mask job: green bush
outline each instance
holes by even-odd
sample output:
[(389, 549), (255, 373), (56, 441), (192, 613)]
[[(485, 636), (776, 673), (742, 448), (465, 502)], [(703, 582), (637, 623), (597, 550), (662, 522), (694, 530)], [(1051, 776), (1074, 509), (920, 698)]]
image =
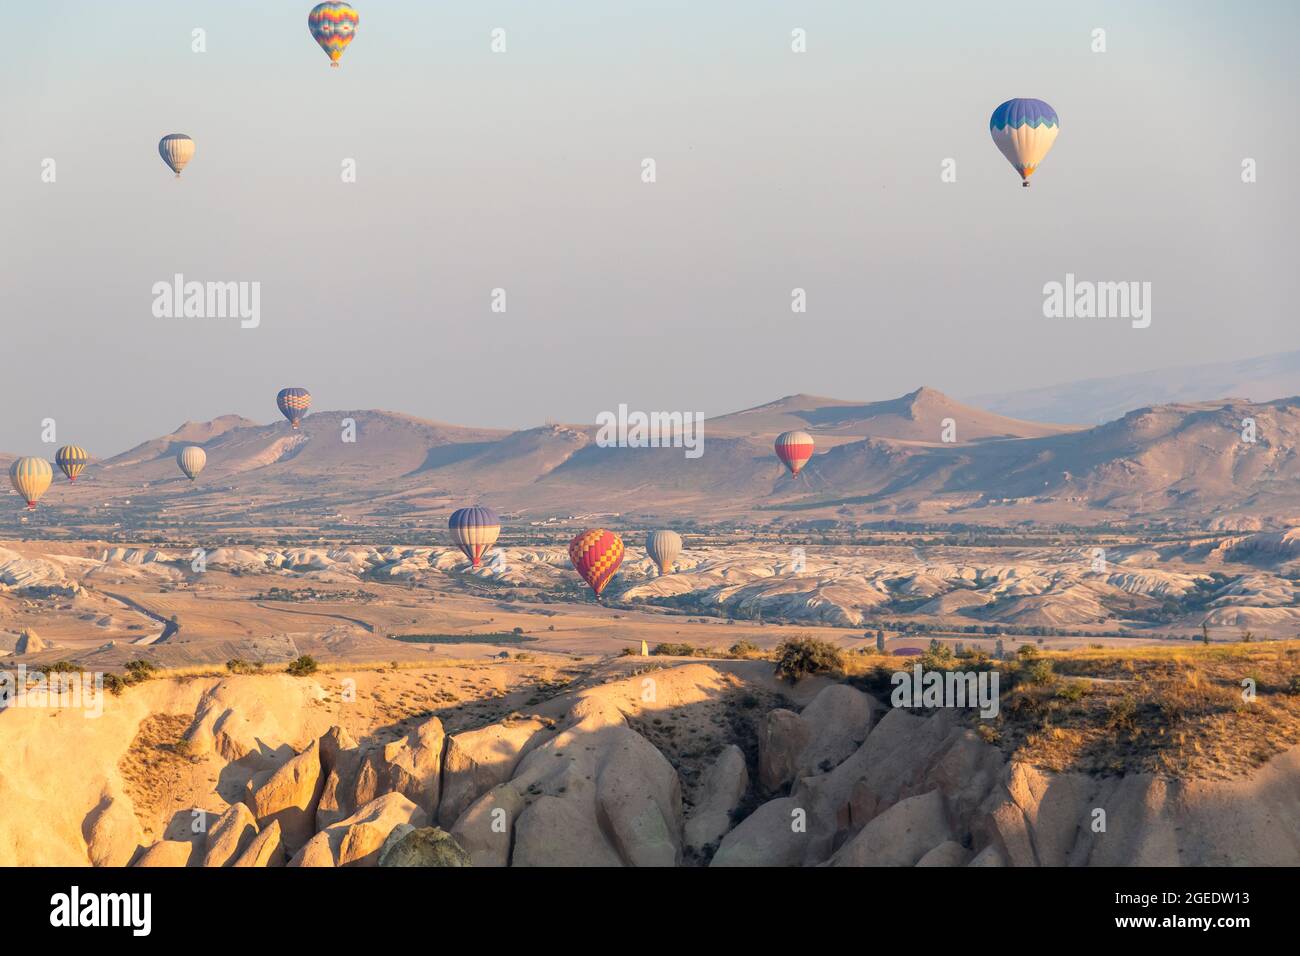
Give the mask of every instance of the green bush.
[(158, 670), (157, 666), (148, 660), (136, 659), (126, 663), (125, 667), (127, 674), (126, 679), (128, 683), (139, 683), (151, 679)]
[(263, 666), (262, 662), (250, 662), (237, 658), (227, 661), (226, 667), (232, 674), (249, 674), (261, 672)]
[(318, 669), (318, 663), (314, 658), (309, 655), (303, 655), (290, 663), (287, 668), (287, 673), (293, 676), (307, 676), (315, 673)]
[(1028, 659), (1022, 665), (1019, 672), (1019, 679), (1021, 683), (1039, 685), (1051, 683), (1056, 678), (1050, 661), (1042, 659)]
[(807, 636), (800, 636), (785, 641), (777, 647), (775, 673), (779, 677), (794, 682), (806, 676), (836, 672), (843, 669), (843, 656), (839, 648), (829, 642)]
[(111, 673), (105, 673), (103, 676), (103, 687), (115, 696), (120, 696), (128, 685), (127, 681), (119, 675)]
[(691, 657), (702, 656), (700, 650), (693, 645), (686, 643), (662, 643), (655, 646), (651, 653), (653, 655)]

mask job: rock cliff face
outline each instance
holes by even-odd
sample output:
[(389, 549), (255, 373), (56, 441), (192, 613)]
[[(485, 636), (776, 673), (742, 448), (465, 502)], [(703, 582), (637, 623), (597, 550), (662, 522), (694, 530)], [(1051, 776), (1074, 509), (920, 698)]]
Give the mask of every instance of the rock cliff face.
[[(110, 761), (87, 764), (82, 825), (69, 835), (59, 814), (31, 817), (24, 840), (4, 845), (42, 847), (47, 857), (101, 865), (182, 866), (526, 866), (553, 865), (636, 866), (868, 866), (1295, 865), (1300, 862), (1300, 747), (1286, 750), (1249, 775), (1226, 780), (1175, 779), (1143, 774), (1104, 777), (1043, 771), (1008, 760), (948, 710), (927, 717), (891, 708), (847, 685), (818, 681), (787, 689), (783, 708), (759, 669), (718, 662), (644, 668), (552, 698), (529, 714), (449, 734), (438, 717), (427, 717), (394, 742), (380, 743), (302, 719), (266, 698), (276, 678), (229, 679), (174, 695), (158, 682), (154, 704), (195, 716), (188, 732), (192, 747), (229, 768), (255, 763), (228, 803), (205, 810), (206, 828), (192, 829), (190, 810), (178, 816), (184, 825), (148, 847)], [(0, 714), (0, 733), (34, 735), (16, 752), (34, 758), (49, 720)], [(292, 683), (292, 708), (305, 708), (315, 693), (310, 681)], [(734, 694), (766, 704), (718, 710)], [(0, 797), (23, 795), (0, 770)], [(66, 810), (80, 797), (70, 786)]]

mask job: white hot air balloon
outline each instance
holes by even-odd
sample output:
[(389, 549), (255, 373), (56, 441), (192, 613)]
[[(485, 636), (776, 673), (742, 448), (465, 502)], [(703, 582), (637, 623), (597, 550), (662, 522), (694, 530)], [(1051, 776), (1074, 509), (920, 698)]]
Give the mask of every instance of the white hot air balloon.
[(199, 446), (187, 446), (180, 451), (177, 457), (177, 463), (181, 470), (191, 481), (195, 480), (206, 464), (206, 452)]
[(1059, 119), (1054, 109), (1044, 101), (1027, 98), (1017, 98), (1002, 103), (994, 112), (990, 120), (990, 133), (997, 147), (1021, 176), (1023, 186), (1028, 187), (1032, 176), (1055, 142), (1060, 126)]
[(184, 168), (193, 157), (195, 149), (194, 141), (186, 134), (168, 134), (161, 139), (158, 146), (159, 152), (163, 160), (179, 179)]
[(670, 530), (657, 530), (649, 533), (646, 542), (646, 549), (648, 554), (658, 567), (661, 574), (672, 573), (673, 563), (682, 550), (683, 544), (679, 534)]

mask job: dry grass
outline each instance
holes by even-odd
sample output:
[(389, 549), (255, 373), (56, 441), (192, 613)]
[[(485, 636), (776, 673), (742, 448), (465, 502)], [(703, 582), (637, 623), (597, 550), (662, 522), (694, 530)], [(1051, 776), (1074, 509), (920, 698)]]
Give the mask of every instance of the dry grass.
[[(1293, 692), (1293, 678), (1300, 674), (1300, 641), (1122, 648), (1090, 648), (1038, 654), (1037, 659), (1051, 665), (1046, 681), (1029, 683), (1030, 661), (999, 661), (1001, 701), (999, 716), (988, 721), (971, 712), (970, 722), (984, 740), (996, 744), (1010, 757), (1048, 770), (1109, 774), (1145, 772), (1171, 777), (1224, 779), (1247, 774), (1281, 751), (1300, 742), (1300, 694)], [(915, 660), (865, 657), (851, 660), (855, 684), (888, 698), (890, 673), (913, 666)], [(1253, 682), (1254, 699), (1248, 699), (1246, 680)]]
[(182, 739), (193, 719), (191, 714), (152, 714), (143, 720), (132, 743), (118, 765), (127, 795), (131, 798), (138, 819), (147, 834), (160, 835), (162, 825), (171, 814), (183, 808), (181, 795), (193, 790), (195, 775), (200, 772), (185, 750)]

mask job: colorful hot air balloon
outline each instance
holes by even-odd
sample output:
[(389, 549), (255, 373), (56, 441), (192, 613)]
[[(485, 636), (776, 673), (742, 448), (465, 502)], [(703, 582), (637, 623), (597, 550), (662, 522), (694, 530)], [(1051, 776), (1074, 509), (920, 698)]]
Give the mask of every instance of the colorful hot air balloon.
[(648, 533), (646, 544), (646, 550), (651, 559), (656, 563), (661, 574), (671, 573), (674, 561), (681, 551), (683, 546), (681, 536), (672, 530), (659, 530)]
[(10, 469), (10, 477), (13, 487), (26, 501), (29, 510), (35, 510), (37, 502), (49, 487), (53, 477), (53, 472), (48, 460), (32, 457), (22, 457), (13, 462)]
[(794, 477), (798, 475), (808, 460), (812, 457), (814, 449), (814, 440), (808, 433), (801, 431), (789, 431), (783, 433), (776, 438), (774, 445), (775, 451), (778, 457), (786, 466)]
[(70, 481), (75, 482), (77, 478), (84, 469), (89, 459), (88, 453), (81, 446), (69, 445), (60, 448), (57, 452), (55, 458), (56, 463)]
[(311, 395), (307, 389), (299, 387), (288, 387), (281, 390), (277, 396), (277, 404), (279, 409), (288, 420), (293, 428), (297, 430), (311, 403)]
[(309, 15), (308, 25), (312, 36), (330, 58), (332, 67), (338, 68), (340, 58), (353, 39), (359, 22), (358, 14), (351, 5), (345, 2), (322, 2), (315, 6)]
[(181, 470), (191, 481), (195, 480), (206, 464), (206, 452), (200, 447), (191, 445), (182, 449), (177, 457), (177, 462)]
[(997, 147), (1020, 174), (1025, 187), (1030, 186), (1029, 179), (1052, 147), (1059, 131), (1059, 118), (1051, 106), (1038, 99), (1019, 98), (1005, 101), (993, 112), (990, 122), (990, 132)]
[(195, 150), (195, 143), (187, 134), (167, 134), (160, 140), (158, 148), (163, 160), (179, 179), (184, 168), (193, 157)]
[(617, 534), (604, 529), (585, 530), (570, 542), (569, 551), (572, 564), (592, 589), (598, 598), (621, 564), (624, 552), (623, 542)]
[(500, 530), (500, 519), (492, 509), (481, 506), (473, 506), (456, 510), (450, 517), (448, 524), (453, 542), (471, 561), (473, 567), (478, 568), (485, 553), (497, 540)]

